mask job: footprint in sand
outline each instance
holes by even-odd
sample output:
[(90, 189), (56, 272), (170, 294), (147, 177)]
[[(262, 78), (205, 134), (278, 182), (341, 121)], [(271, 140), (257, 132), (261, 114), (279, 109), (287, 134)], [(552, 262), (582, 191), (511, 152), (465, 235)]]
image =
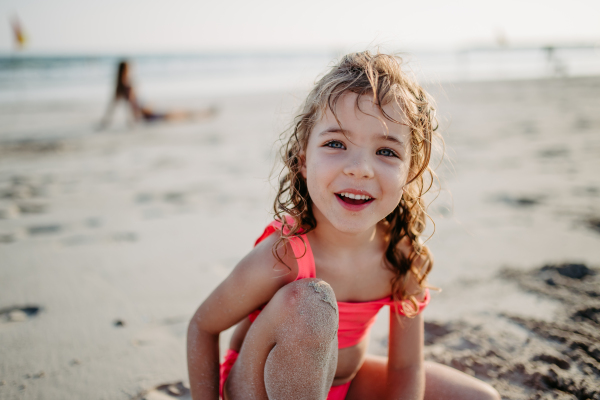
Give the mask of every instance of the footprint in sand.
[(30, 200), (28, 201), (21, 201), (17, 202), (18, 210), (19, 208), (20, 213), (25, 214), (38, 214), (43, 213), (48, 209), (48, 204), (45, 202), (37, 200)]
[(178, 382), (168, 383), (159, 385), (151, 389), (142, 392), (131, 399), (132, 400), (171, 400), (175, 399), (182, 400), (192, 400), (190, 391), (188, 386), (180, 381)]
[(497, 197), (497, 200), (513, 207), (518, 208), (525, 208), (534, 206), (538, 205), (542, 203), (543, 196), (514, 196), (502, 195)]
[(11, 307), (0, 309), (0, 322), (23, 322), (37, 315), (40, 311), (42, 307), (36, 306), (30, 306), (18, 307)]
[(138, 235), (134, 232), (116, 232), (112, 234), (111, 235), (111, 240), (115, 242), (136, 242), (138, 239)]
[(589, 228), (599, 233), (600, 233), (600, 217), (590, 217), (587, 222)]
[(552, 147), (546, 148), (542, 150), (538, 153), (539, 157), (544, 158), (564, 158), (568, 156), (569, 154), (569, 149), (567, 149), (562, 146), (560, 147)]
[(70, 246), (87, 245), (97, 243), (111, 242), (122, 243), (135, 243), (138, 239), (138, 235), (134, 232), (115, 232), (108, 234), (77, 234), (71, 235), (62, 239), (62, 243), (66, 246)]
[(571, 366), (569, 362), (568, 361), (564, 359), (550, 354), (542, 353), (532, 358), (532, 361), (540, 361), (544, 362), (548, 364), (553, 364), (564, 370), (568, 370)]
[(143, 193), (138, 193), (135, 198), (135, 202), (139, 204), (144, 204), (151, 203), (154, 199), (154, 195), (151, 193), (141, 192)]
[(61, 225), (57, 224), (50, 224), (46, 225), (30, 226), (27, 230), (29, 235), (34, 236), (39, 235), (43, 235), (59, 233), (63, 228)]
[(441, 323), (433, 322), (425, 322), (425, 344), (428, 345), (434, 344), (437, 340), (450, 334), (453, 330), (449, 325)]
[[(576, 321), (586, 321), (596, 324), (600, 325), (600, 308), (596, 307), (590, 307), (584, 308), (579, 310), (572, 315), (572, 319)], [(600, 358), (600, 349), (596, 351), (599, 358)]]
[(18, 205), (12, 202), (7, 202), (4, 201), (0, 202), (0, 219), (15, 219), (19, 217), (20, 215), (20, 209)]
[(577, 263), (565, 263), (557, 265), (551, 264), (545, 266), (540, 269), (540, 271), (556, 271), (561, 275), (573, 279), (581, 280), (588, 276), (596, 275), (596, 272), (589, 268), (585, 264)]
[(11, 243), (24, 238), (26, 235), (25, 231), (21, 229), (15, 229), (17, 230), (9, 231), (1, 231), (0, 229), (0, 243)]

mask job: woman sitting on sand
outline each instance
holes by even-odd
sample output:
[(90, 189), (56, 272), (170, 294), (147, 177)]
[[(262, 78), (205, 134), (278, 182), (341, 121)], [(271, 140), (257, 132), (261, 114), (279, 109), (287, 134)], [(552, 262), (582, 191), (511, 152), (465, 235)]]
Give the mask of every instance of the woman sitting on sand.
[(116, 103), (120, 100), (125, 100), (130, 107), (135, 121), (152, 122), (169, 120), (167, 121), (190, 119), (201, 119), (211, 117), (216, 113), (216, 109), (212, 107), (208, 109), (196, 111), (181, 111), (157, 112), (146, 106), (143, 106), (138, 100), (130, 79), (130, 67), (128, 62), (124, 60), (119, 63), (116, 84), (115, 94), (110, 103), (106, 113), (100, 124), (100, 128), (106, 127), (111, 119)]

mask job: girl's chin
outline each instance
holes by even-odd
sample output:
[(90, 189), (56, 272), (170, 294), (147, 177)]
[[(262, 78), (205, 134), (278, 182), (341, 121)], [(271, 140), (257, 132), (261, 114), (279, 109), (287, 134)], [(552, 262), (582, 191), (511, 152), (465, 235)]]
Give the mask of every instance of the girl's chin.
[(365, 212), (365, 210), (354, 213), (344, 210), (328, 209), (324, 214), (313, 202), (313, 214), (317, 221), (317, 227), (321, 221), (329, 225), (330, 225), (341, 233), (354, 234), (360, 234), (371, 230), (384, 217), (377, 219), (373, 213)]
[(329, 224), (338, 231), (342, 233), (351, 234), (357, 234), (364, 233), (371, 230), (376, 225), (378, 221), (376, 220), (371, 221), (370, 218), (358, 217), (358, 215), (356, 219), (352, 218), (343, 217), (339, 217), (327, 218)]

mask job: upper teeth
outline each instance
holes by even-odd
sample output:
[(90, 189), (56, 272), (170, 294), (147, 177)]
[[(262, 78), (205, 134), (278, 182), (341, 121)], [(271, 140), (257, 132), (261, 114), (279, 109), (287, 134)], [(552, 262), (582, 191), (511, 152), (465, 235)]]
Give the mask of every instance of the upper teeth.
[(368, 200), (372, 199), (370, 197), (366, 195), (362, 195), (349, 193), (343, 192), (345, 193), (340, 193), (340, 197), (341, 196), (347, 197), (351, 199), (364, 200)]

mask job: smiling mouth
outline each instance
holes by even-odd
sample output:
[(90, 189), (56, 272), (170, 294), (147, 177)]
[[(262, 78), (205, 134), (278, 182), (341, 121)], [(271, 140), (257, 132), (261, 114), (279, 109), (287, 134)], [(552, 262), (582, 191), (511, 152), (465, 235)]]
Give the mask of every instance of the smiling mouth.
[(337, 196), (345, 203), (352, 205), (360, 205), (369, 203), (373, 201), (375, 199), (365, 195), (358, 195), (342, 192), (344, 193), (336, 193), (336, 197)]

